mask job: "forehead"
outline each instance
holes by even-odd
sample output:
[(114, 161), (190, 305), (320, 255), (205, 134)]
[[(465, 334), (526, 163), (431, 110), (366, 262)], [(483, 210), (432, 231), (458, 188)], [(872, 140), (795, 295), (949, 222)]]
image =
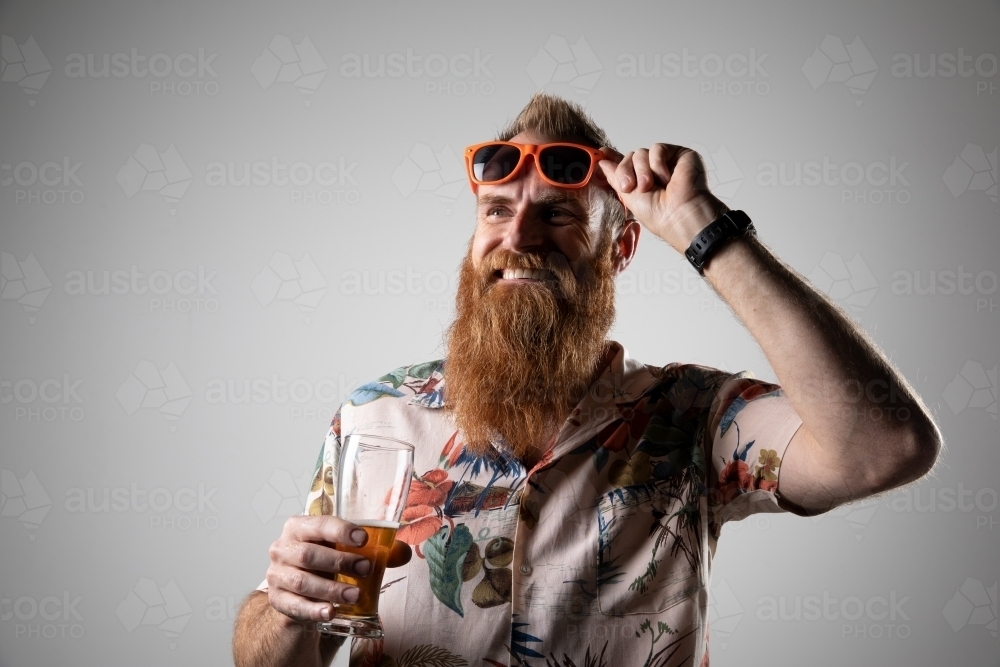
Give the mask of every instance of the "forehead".
[(558, 138), (540, 133), (534, 130), (529, 130), (524, 132), (519, 133), (510, 139), (511, 143), (533, 144), (556, 143), (579, 143), (583, 144), (588, 143), (578, 138)]
[(510, 141), (514, 143), (533, 144), (539, 144), (552, 142), (551, 138), (533, 131), (529, 131), (525, 132), (521, 132), (510, 139)]

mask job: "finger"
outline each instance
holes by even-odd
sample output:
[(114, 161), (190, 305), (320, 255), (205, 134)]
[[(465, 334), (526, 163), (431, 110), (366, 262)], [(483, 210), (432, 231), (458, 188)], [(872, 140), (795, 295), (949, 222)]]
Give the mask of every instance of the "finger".
[(360, 593), (358, 587), (347, 583), (338, 582), (322, 576), (293, 567), (269, 568), (267, 578), (269, 591), (287, 591), (304, 598), (341, 604), (352, 604), (356, 602)]
[(409, 544), (408, 544), (397, 539), (393, 544), (387, 562), (387, 567), (392, 568), (399, 567), (409, 562), (412, 556), (412, 550)]
[(693, 182), (696, 188), (707, 188), (707, 174), (703, 159), (697, 152), (683, 146), (664, 144), (664, 163), (666, 168), (672, 176), (677, 173), (678, 169), (689, 169), (693, 177)]
[(269, 590), (268, 596), (271, 606), (277, 611), (299, 622), (318, 621), (330, 620), (333, 616), (334, 612), (332, 605), (328, 602), (308, 600), (287, 591), (275, 590)]
[(351, 576), (366, 576), (371, 572), (372, 563), (362, 555), (350, 552), (338, 550), (326, 545), (309, 542), (280, 542), (272, 545), (271, 562), (278, 565), (286, 565), (302, 569), (322, 572), (347, 574)]
[(368, 537), (366, 531), (352, 523), (333, 516), (296, 516), (289, 519), (286, 523), (286, 531), (292, 540), (300, 541), (338, 543), (353, 546), (363, 546), (367, 541)]
[(668, 155), (672, 155), (671, 146), (665, 144), (657, 143), (652, 146), (649, 152), (649, 165), (651, 170), (663, 184), (665, 186), (669, 183), (672, 175), (672, 169), (668, 164)]
[(691, 152), (691, 149), (679, 145), (667, 144), (657, 144), (663, 149), (664, 163), (671, 172), (683, 153), (687, 152)]
[(653, 174), (650, 168), (649, 161), (649, 151), (646, 149), (639, 149), (633, 156), (632, 161), (636, 176), (636, 192), (647, 192), (653, 189), (655, 184)]
[(616, 164), (622, 160), (623, 156), (620, 152), (610, 147), (604, 147), (599, 148), (599, 150), (606, 155), (608, 159), (612, 160)]
[(631, 151), (626, 154), (618, 165), (615, 176), (616, 187), (620, 192), (629, 193), (635, 188), (637, 182), (633, 162), (634, 152)]
[(605, 183), (617, 192), (619, 190), (620, 184), (616, 176), (617, 162), (607, 159), (598, 161), (599, 170), (595, 172), (595, 176), (599, 174), (604, 178), (598, 178), (599, 182)]

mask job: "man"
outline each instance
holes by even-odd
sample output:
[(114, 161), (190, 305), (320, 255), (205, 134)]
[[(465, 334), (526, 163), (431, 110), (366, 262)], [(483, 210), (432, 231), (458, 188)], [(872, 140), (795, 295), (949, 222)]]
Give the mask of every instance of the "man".
[[(303, 516), (290, 518), (272, 549), (266, 583), (247, 599), (237, 622), (233, 650), (238, 665), (317, 665), (330, 663), (341, 641), (315, 633), (315, 622), (329, 618), (335, 604), (354, 601), (357, 589), (331, 580), (336, 572), (368, 574), (368, 562), (332, 548), (334, 542), (351, 543), (357, 527), (330, 516), (329, 479), (343, 433), (387, 434), (415, 444), (415, 475), (387, 575), (379, 605), (385, 640), (354, 640), (352, 665), (707, 665), (707, 594), (711, 559), (723, 522), (781, 509), (808, 516), (916, 480), (932, 468), (941, 437), (918, 397), (860, 329), (844, 313), (773, 256), (756, 238), (745, 214), (731, 211), (709, 192), (700, 156), (684, 147), (662, 144), (620, 155), (578, 105), (538, 93), (498, 139), (466, 150), (470, 182), (477, 197), (477, 225), (460, 273), (456, 319), (449, 331), (447, 360), (400, 368), (354, 392), (333, 421)], [(782, 387), (703, 367), (674, 364), (659, 368), (636, 363), (618, 343), (604, 340), (614, 318), (614, 276), (627, 267), (637, 248), (640, 225), (689, 258), (760, 343)], [(870, 410), (890, 395), (895, 411)]]

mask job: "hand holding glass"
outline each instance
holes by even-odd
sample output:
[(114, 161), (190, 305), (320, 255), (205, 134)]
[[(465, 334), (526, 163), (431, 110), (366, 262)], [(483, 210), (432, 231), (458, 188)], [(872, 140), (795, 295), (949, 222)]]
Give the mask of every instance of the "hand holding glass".
[(413, 446), (405, 442), (381, 436), (350, 434), (344, 439), (337, 476), (336, 497), (336, 515), (364, 529), (369, 537), (364, 546), (358, 547), (340, 543), (335, 544), (335, 550), (362, 555), (373, 564), (367, 577), (354, 577), (344, 574), (335, 575), (335, 581), (359, 587), (360, 594), (356, 603), (336, 605), (334, 619), (318, 624), (319, 631), (337, 635), (382, 638), (383, 631), (378, 615), (378, 601), (384, 572), (406, 502), (413, 470)]

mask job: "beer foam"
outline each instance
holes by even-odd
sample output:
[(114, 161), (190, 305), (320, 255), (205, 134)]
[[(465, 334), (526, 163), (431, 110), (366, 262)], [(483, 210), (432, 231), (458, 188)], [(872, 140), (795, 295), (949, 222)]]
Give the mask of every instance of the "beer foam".
[(365, 527), (388, 528), (398, 530), (401, 524), (398, 522), (379, 520), (354, 520), (346, 519), (349, 521), (360, 527)]

